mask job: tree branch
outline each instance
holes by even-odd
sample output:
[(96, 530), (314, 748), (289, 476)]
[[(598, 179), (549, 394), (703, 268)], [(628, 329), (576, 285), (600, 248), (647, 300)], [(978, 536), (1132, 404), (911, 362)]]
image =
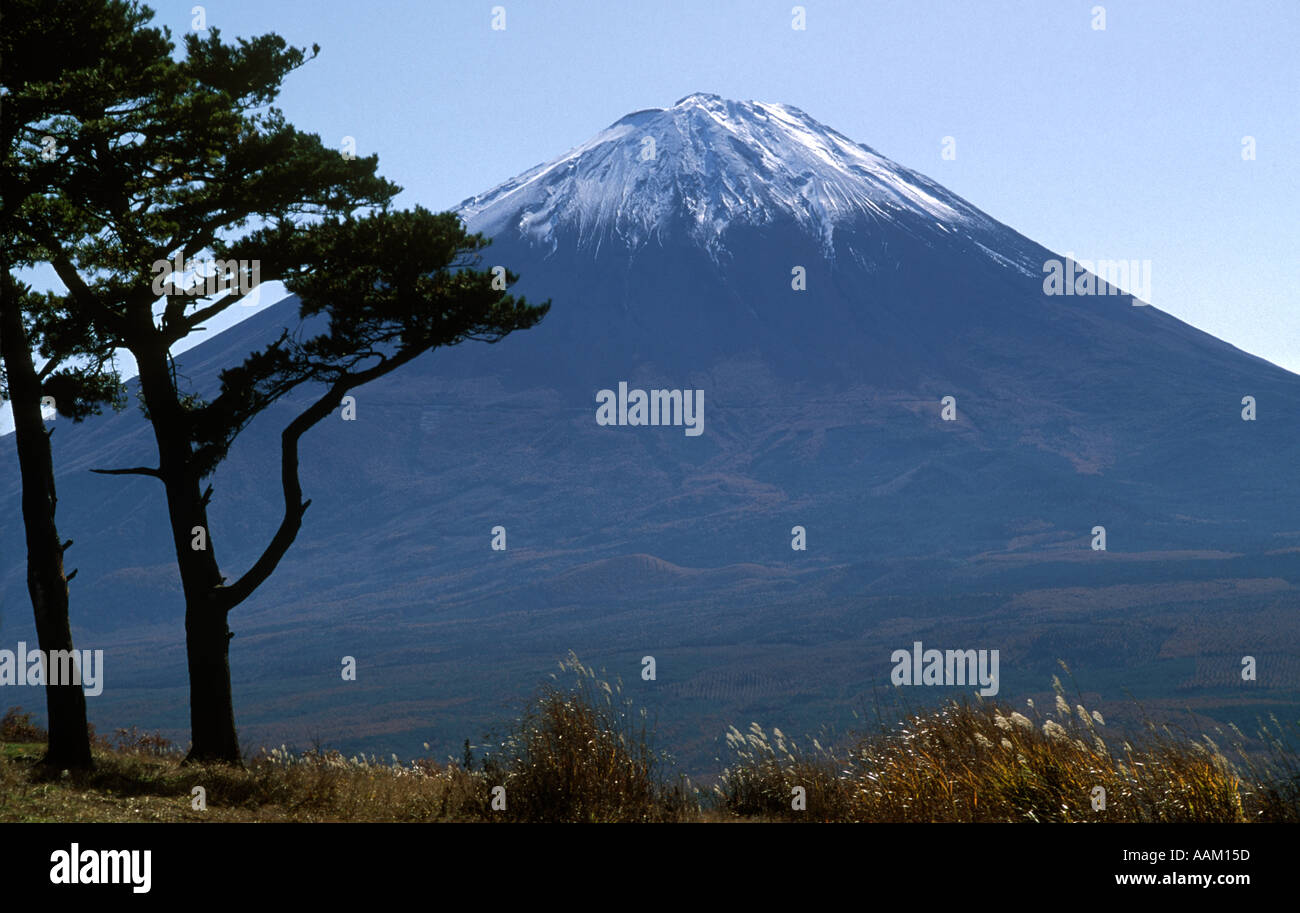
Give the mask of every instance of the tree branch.
[(262, 554), (247, 572), (230, 585), (217, 587), (215, 603), (219, 611), (228, 612), (244, 601), (272, 574), (298, 534), (303, 517), (311, 501), (303, 501), (299, 473), (299, 441), (303, 434), (328, 415), (337, 406), (348, 391), (386, 374), (419, 356), (425, 349), (413, 347), (399, 353), (387, 361), (359, 373), (345, 375), (334, 382), (324, 394), (286, 426), (282, 433), (281, 477), (284, 500), (284, 513), (280, 526)]
[(37, 378), (38, 382), (42, 383), (62, 365), (63, 359), (58, 357), (51, 357), (38, 373)]
[(105, 469), (91, 469), (90, 471), (94, 473), (108, 475), (144, 475), (160, 479), (162, 479), (162, 475), (160, 470), (156, 468), (142, 467), (133, 467), (131, 468)]
[(105, 329), (119, 339), (123, 338), (125, 327), (125, 321), (111, 309), (103, 305), (85, 282), (67, 257), (62, 254), (62, 247), (52, 233), (47, 230), (39, 230), (37, 239), (48, 248), (49, 257), (48, 261), (75, 301), (94, 315)]

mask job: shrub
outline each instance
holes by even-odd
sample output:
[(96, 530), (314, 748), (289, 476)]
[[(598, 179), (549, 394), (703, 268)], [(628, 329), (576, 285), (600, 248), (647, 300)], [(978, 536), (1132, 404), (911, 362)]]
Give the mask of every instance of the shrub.
[(30, 713), (24, 712), (21, 707), (15, 706), (9, 708), (0, 720), (0, 742), (26, 743), (41, 742), (46, 742), (48, 737), (47, 731), (32, 722)]
[(644, 709), (637, 713), (622, 693), (621, 684), (603, 681), (571, 653), (560, 669), (576, 678), (571, 686), (552, 685), (543, 689), (512, 730), (482, 762), (482, 775), (488, 787), (506, 787), (506, 807), (503, 812), (483, 811), (495, 820), (567, 822), (617, 822), (678, 820), (695, 808), (692, 790), (684, 780), (672, 785), (660, 779), (659, 770), (666, 762), (652, 748)]

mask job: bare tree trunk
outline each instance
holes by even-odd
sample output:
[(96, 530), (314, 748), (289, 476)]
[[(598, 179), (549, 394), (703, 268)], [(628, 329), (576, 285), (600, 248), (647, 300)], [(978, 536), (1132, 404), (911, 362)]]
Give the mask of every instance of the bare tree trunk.
[[(56, 498), (50, 442), (41, 414), (41, 391), (20, 309), (9, 287), (0, 298), (0, 350), (4, 361), (13, 416), (22, 487), (22, 507), (27, 549), (27, 581), (34, 614), (39, 647), (48, 659), (52, 651), (73, 651), (68, 611), (69, 595), (63, 560), (64, 547), (55, 524)], [(89, 769), (93, 767), (87, 723), (85, 696), (81, 685), (68, 682), (52, 684), (49, 680), (53, 665), (47, 662), (46, 692), (49, 740), (43, 763), (58, 769)], [(7, 264), (0, 264), (4, 271), (3, 281), (8, 279)]]
[(229, 661), (229, 631), (226, 608), (217, 591), (224, 581), (216, 560), (206, 514), (206, 499), (191, 460), (191, 447), (165, 350), (136, 352), (142, 390), (151, 417), (159, 454), (159, 475), (165, 484), (169, 518), (184, 593), (191, 717), (191, 746), (186, 761), (218, 761), (239, 765), (242, 761), (234, 718)]
[(186, 622), (188, 663), (190, 680), (192, 744), (186, 761), (219, 761), (237, 764), (242, 763), (234, 719), (228, 647), (232, 635), (229, 631), (225, 614), (195, 611), (187, 606)]

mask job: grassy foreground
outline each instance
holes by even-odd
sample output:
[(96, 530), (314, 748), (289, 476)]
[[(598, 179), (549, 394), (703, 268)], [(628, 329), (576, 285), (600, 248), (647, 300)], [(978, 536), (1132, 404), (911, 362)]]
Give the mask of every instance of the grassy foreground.
[(1240, 731), (1235, 764), (1206, 736), (1196, 740), (1150, 723), (1139, 739), (1109, 735), (1101, 715), (1069, 702), (1058, 679), (1055, 706), (1043, 714), (1029, 704), (1030, 717), (999, 704), (951, 702), (936, 710), (910, 714), (901, 724), (846, 740), (844, 746), (802, 749), (776, 728), (768, 733), (757, 724), (727, 733), (729, 760), (712, 785), (703, 789), (668, 773), (668, 761), (653, 749), (648, 721), (611, 685), (572, 657), (561, 667), (574, 681), (545, 687), (514, 724), (477, 759), (468, 747), (461, 762), (345, 757), (334, 751), (263, 750), (243, 767), (182, 765), (183, 752), (159, 737), (120, 730), (115, 740), (95, 739), (96, 771), (82, 773), (47, 770), (40, 765), (44, 734), (16, 707), (0, 721), (0, 821), (371, 821), (394, 822), (516, 821), (1069, 822), (1300, 822), (1300, 767), (1277, 719), (1260, 731), (1267, 750), (1246, 755)]

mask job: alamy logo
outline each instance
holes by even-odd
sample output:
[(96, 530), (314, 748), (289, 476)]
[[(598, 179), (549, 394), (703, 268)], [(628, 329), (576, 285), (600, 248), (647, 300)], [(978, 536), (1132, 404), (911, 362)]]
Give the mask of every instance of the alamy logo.
[(704, 431), (704, 390), (656, 390), (628, 389), (627, 382), (619, 382), (617, 392), (605, 388), (597, 392), (596, 423), (601, 426), (684, 426), (686, 436), (699, 436)]
[(895, 665), (890, 677), (894, 685), (930, 685), (935, 686), (980, 685), (979, 695), (996, 696), (999, 690), (999, 650), (923, 650), (922, 642), (916, 641), (911, 651), (900, 649), (892, 653), (891, 660)]
[(1100, 260), (1096, 261), (1076, 260), (1072, 253), (1067, 253), (1065, 260), (1051, 259), (1044, 262), (1042, 271), (1047, 275), (1043, 282), (1043, 292), (1047, 295), (1132, 295), (1134, 306), (1144, 306), (1151, 299), (1151, 260)]
[(51, 854), (50, 882), (54, 884), (131, 884), (135, 894), (149, 893), (151, 886), (151, 850), (80, 850), (78, 843), (72, 843), (69, 850), (57, 850)]
[(0, 685), (38, 686), (51, 685), (83, 685), (86, 696), (97, 696), (102, 693), (104, 650), (50, 651), (48, 655), (40, 649), (28, 650), (25, 642), (19, 640), (16, 651), (0, 649)]
[[(260, 283), (260, 260), (185, 260), (179, 250), (172, 261), (156, 260), (152, 266), (153, 279), (152, 290), (156, 296), (177, 295), (210, 297), (229, 290), (235, 291), (241, 296), (246, 295)], [(194, 284), (182, 287), (180, 278), (191, 270), (196, 270), (202, 267), (207, 267)]]

